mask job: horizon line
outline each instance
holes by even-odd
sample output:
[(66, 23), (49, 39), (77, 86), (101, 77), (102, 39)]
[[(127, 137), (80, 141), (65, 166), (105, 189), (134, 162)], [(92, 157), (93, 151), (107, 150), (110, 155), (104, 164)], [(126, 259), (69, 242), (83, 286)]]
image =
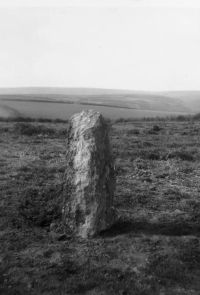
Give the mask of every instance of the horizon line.
[(139, 92), (193, 92), (200, 91), (200, 89), (171, 89), (155, 90), (151, 89), (147, 90), (138, 89), (122, 88), (109, 88), (99, 87), (81, 86), (73, 86), (75, 87), (69, 86), (0, 86), (0, 89), (41, 89), (49, 88), (52, 89), (58, 88), (59, 89), (82, 89), (87, 90), (85, 89), (98, 90), (112, 91), (116, 91)]

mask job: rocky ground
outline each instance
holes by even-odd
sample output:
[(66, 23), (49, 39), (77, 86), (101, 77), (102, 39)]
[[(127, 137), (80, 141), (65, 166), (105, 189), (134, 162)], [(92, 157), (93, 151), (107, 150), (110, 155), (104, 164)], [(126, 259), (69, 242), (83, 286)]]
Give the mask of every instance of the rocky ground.
[(62, 206), (62, 182), (65, 169), (66, 135), (67, 123), (29, 123), (1, 122), (0, 131), (0, 294), (10, 295), (27, 294), (33, 295), (48, 294), (99, 294), (169, 295), (195, 295), (200, 294), (200, 133), (200, 121), (145, 121), (125, 122), (121, 120), (112, 124), (111, 134), (114, 156), (116, 160), (117, 186), (115, 198), (115, 206), (118, 217), (113, 227), (95, 238), (90, 240), (76, 239), (67, 235), (62, 228), (60, 211)]

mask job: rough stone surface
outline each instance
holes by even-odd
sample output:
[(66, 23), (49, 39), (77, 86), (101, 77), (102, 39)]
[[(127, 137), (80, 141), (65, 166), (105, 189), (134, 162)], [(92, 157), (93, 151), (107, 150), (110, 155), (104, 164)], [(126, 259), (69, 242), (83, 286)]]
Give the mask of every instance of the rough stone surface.
[(109, 140), (108, 131), (108, 126), (100, 113), (92, 110), (88, 110), (74, 115), (71, 119), (68, 136), (67, 153), (67, 165), (64, 190), (64, 198), (63, 217), (66, 228), (77, 236), (84, 238), (90, 237), (95, 235), (101, 231), (106, 229), (112, 225), (114, 216), (114, 212), (112, 207), (115, 184), (115, 180), (113, 162)]

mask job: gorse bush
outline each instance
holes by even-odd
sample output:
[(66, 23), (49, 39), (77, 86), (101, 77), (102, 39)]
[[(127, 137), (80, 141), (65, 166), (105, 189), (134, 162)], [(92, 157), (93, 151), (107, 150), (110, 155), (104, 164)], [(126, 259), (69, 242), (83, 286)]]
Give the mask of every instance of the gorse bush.
[(56, 132), (56, 130), (52, 128), (48, 128), (44, 126), (40, 125), (34, 125), (29, 123), (19, 122), (21, 123), (16, 123), (14, 127), (14, 131), (20, 134), (21, 135), (25, 135), (30, 136), (42, 134), (45, 135), (54, 135)]
[(137, 129), (131, 129), (127, 131), (127, 135), (139, 135), (140, 133), (141, 132)]
[(148, 130), (147, 131), (148, 134), (156, 134), (163, 129), (158, 125), (154, 125), (153, 127), (152, 125), (152, 128)]
[(25, 117), (0, 117), (0, 122), (32, 122), (49, 123), (68, 123), (68, 120), (67, 119), (63, 119), (57, 118), (58, 119), (45, 118), (41, 118)]
[(52, 187), (46, 188), (41, 190), (41, 188), (31, 187), (33, 188), (26, 189), (23, 194), (20, 198), (18, 207), (19, 213), (24, 219), (24, 220), (33, 225), (40, 226), (48, 226), (52, 222), (60, 218), (61, 214), (61, 209), (62, 199), (61, 201), (62, 189), (59, 187)]
[(177, 158), (184, 161), (194, 161), (195, 159), (195, 158), (191, 151), (178, 150), (170, 152), (167, 156), (168, 159)]
[(159, 126), (158, 125), (154, 125), (152, 128), (153, 131), (158, 132), (163, 129)]
[(9, 130), (9, 128), (7, 127), (0, 127), (0, 134), (6, 132), (10, 131)]

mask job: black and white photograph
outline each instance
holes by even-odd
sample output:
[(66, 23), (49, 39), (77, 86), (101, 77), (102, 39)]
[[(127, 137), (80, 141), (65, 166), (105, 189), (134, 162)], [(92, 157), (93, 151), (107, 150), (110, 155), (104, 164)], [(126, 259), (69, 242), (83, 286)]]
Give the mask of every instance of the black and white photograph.
[(200, 295), (200, 0), (0, 0), (0, 295)]

